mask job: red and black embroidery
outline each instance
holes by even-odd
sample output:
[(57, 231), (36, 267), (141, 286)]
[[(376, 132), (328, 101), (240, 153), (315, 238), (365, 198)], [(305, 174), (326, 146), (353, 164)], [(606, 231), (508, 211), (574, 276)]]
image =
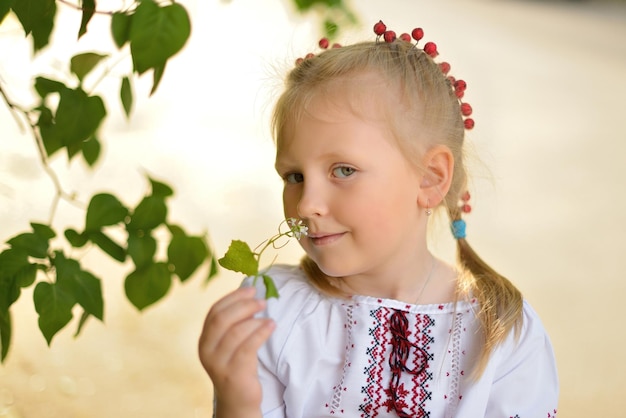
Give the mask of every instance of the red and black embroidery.
[[(414, 417), (423, 418), (430, 417), (430, 413), (426, 408), (427, 401), (432, 400), (432, 392), (428, 389), (434, 375), (429, 368), (434, 355), (430, 350), (434, 340), (429, 331), (430, 327), (434, 326), (434, 319), (428, 315), (408, 313), (400, 310), (385, 308), (380, 308), (370, 312), (375, 321), (369, 331), (373, 343), (368, 349), (369, 365), (364, 369), (367, 376), (366, 385), (360, 391), (366, 395), (359, 409), (363, 418), (376, 417), (383, 407), (386, 412), (394, 411), (399, 417)], [(389, 364), (389, 370), (385, 370), (385, 363)]]

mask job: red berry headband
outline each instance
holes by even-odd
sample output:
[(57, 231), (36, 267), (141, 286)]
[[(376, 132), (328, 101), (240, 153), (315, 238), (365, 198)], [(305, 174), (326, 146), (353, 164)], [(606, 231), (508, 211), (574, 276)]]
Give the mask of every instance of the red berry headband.
[[(473, 128), (475, 124), (474, 120), (468, 116), (472, 115), (473, 110), (470, 104), (462, 101), (468, 84), (463, 80), (458, 80), (448, 74), (451, 67), (449, 63), (443, 62), (438, 64), (443, 74), (447, 79), (453, 89), (455, 94), (459, 101), (461, 114), (464, 118), (464, 125), (465, 129), (469, 130)], [(376, 41), (379, 43), (381, 36), (386, 43), (392, 43), (398, 40), (411, 43), (413, 38), (416, 42), (414, 46), (417, 48), (418, 43), (424, 37), (424, 32), (422, 28), (416, 28), (412, 30), (411, 35), (403, 32), (398, 38), (395, 32), (387, 29), (386, 25), (382, 21), (378, 21), (373, 28), (374, 32), (377, 36)], [(439, 55), (435, 42), (426, 42), (422, 50), (433, 59)], [(329, 49), (330, 43), (327, 38), (322, 38), (319, 42), (320, 49)], [(296, 65), (298, 65), (306, 59), (314, 58), (315, 54), (309, 53), (303, 58), (296, 59)], [(335, 43), (331, 48), (340, 48), (341, 44)]]

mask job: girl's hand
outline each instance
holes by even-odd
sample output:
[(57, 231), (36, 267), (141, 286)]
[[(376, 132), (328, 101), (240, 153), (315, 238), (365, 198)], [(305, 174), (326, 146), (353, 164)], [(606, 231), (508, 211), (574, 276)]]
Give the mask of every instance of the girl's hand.
[(255, 299), (256, 289), (251, 287), (238, 289), (227, 295), (214, 304), (206, 317), (199, 343), (199, 353), (200, 361), (212, 380), (216, 399), (216, 416), (232, 418), (245, 417), (261, 417), (260, 407), (262, 396), (257, 370), (257, 350), (270, 336), (274, 328), (274, 321), (267, 319), (257, 318), (253, 316), (265, 308), (266, 301)]

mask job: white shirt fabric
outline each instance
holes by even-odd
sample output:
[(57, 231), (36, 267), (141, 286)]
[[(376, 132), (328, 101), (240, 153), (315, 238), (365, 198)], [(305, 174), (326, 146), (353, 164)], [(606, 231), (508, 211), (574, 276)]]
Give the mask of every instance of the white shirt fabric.
[[(299, 266), (273, 266), (268, 274), (273, 278), (280, 295), (279, 299), (271, 298), (263, 315), (272, 318), (277, 324), (275, 331), (259, 351), (259, 376), (263, 390), (262, 412), (265, 418), (374, 417), (485, 418), (536, 418), (557, 416), (558, 380), (553, 349), (539, 317), (525, 300), (523, 307), (523, 327), (518, 341), (512, 334), (495, 350), (480, 380), (471, 379), (471, 371), (479, 353), (481, 337), (475, 311), (479, 307), (474, 300), (437, 305), (411, 305), (400, 301), (360, 296), (348, 300), (326, 297), (312, 287)], [(258, 296), (263, 297), (265, 289), (261, 280), (257, 280)], [(398, 324), (406, 324), (401, 333), (397, 332)], [(243, 285), (251, 285), (248, 278)]]

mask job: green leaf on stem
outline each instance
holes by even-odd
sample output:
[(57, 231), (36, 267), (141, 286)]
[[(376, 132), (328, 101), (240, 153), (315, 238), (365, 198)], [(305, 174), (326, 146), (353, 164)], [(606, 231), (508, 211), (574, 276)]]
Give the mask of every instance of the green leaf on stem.
[(130, 231), (128, 237), (128, 253), (132, 260), (138, 270), (152, 263), (157, 246), (156, 240), (151, 235), (147, 234), (139, 233), (139, 231)]
[(128, 215), (128, 209), (113, 195), (105, 193), (101, 193), (93, 196), (88, 206), (86, 217), (85, 230), (86, 232), (97, 231), (106, 226), (117, 224), (123, 222)]
[(78, 337), (82, 330), (86, 322), (91, 316), (88, 312), (84, 311), (83, 311), (77, 327), (77, 329), (74, 335), (74, 338)]
[(224, 256), (217, 261), (221, 266), (229, 270), (242, 273), (249, 276), (254, 276), (258, 275), (258, 260), (246, 242), (239, 240), (233, 240)]
[(142, 230), (144, 231), (151, 230), (166, 222), (167, 208), (164, 198), (159, 196), (146, 196), (135, 209), (127, 226), (128, 231), (137, 230)]
[(88, 74), (97, 66), (100, 61), (108, 56), (91, 52), (86, 52), (73, 56), (70, 61), (70, 68), (71, 72), (75, 74), (78, 78), (81, 83)]
[(129, 41), (130, 29), (132, 21), (132, 15), (130, 14), (119, 12), (117, 12), (112, 15), (111, 24), (111, 31), (112, 37), (114, 41), (118, 48), (121, 48)]
[(74, 90), (70, 89), (65, 89), (60, 92), (60, 98), (55, 117), (55, 123), (56, 135), (63, 139), (63, 146), (70, 146), (77, 143), (85, 141), (94, 135), (106, 115), (106, 109), (103, 100), (98, 96), (89, 96), (80, 87)]
[(93, 168), (98, 159), (100, 155), (101, 147), (99, 140), (96, 136), (93, 136), (83, 143), (81, 148), (84, 159), (89, 166)]
[(155, 93), (159, 85), (164, 74), (167, 62), (166, 61), (161, 64), (154, 67), (153, 74), (153, 85), (151, 90), (149, 94), (151, 96)]
[(171, 285), (171, 274), (166, 263), (153, 263), (133, 272), (126, 277), (125, 284), (125, 289), (126, 295), (129, 300), (137, 309), (142, 310), (158, 301), (166, 295)]
[(153, 196), (161, 197), (163, 198), (168, 197), (173, 195), (174, 193), (173, 189), (168, 185), (162, 182), (160, 182), (148, 176), (150, 182)]
[(67, 89), (66, 85), (61, 82), (54, 80), (49, 79), (44, 77), (39, 76), (35, 78), (35, 83), (34, 85), (35, 89), (41, 98), (44, 99), (51, 93), (59, 93), (64, 90)]
[(76, 230), (70, 228), (64, 231), (65, 237), (72, 246), (76, 248), (80, 248), (84, 246), (88, 241), (88, 235), (78, 233)]
[(163, 7), (152, 0), (142, 0), (134, 13), (129, 35), (132, 57), (135, 70), (140, 74), (152, 68), (164, 67), (165, 61), (182, 49), (190, 35), (191, 29), (189, 17), (186, 10), (181, 4), (174, 3)]
[(39, 282), (35, 288), (33, 298), (36, 311), (39, 315), (38, 323), (39, 327), (49, 346), (55, 334), (68, 324), (72, 317), (72, 308), (76, 302), (72, 296), (56, 284), (45, 282)]
[(0, 25), (4, 19), (11, 9), (13, 5), (15, 2), (15, 0), (4, 0), (0, 1)]
[(97, 231), (93, 231), (88, 233), (89, 240), (95, 244), (102, 250), (114, 259), (120, 262), (124, 262), (126, 258), (126, 250), (123, 248), (104, 233)]
[(279, 293), (272, 278), (269, 276), (264, 274), (262, 276), (265, 288), (266, 288), (265, 299), (268, 299), (273, 297), (277, 298), (279, 297)]
[(210, 264), (208, 274), (206, 278), (204, 283), (206, 284), (210, 282), (218, 273), (219, 272), (218, 267), (218, 262), (216, 258), (217, 257), (211, 256)]
[(184, 231), (179, 227), (171, 226), (169, 228), (172, 233), (172, 238), (168, 247), (168, 255), (169, 261), (174, 267), (174, 272), (180, 279), (182, 283), (189, 278), (193, 273), (206, 259), (209, 253), (206, 245), (203, 239), (199, 237), (191, 236), (186, 235)]
[(29, 255), (33, 257), (43, 259), (47, 258), (47, 253), (49, 246), (49, 240), (36, 233), (31, 233), (29, 232), (20, 234), (8, 240), (7, 242), (13, 249), (20, 249), (24, 251)]
[(78, 35), (79, 40), (87, 31), (87, 26), (89, 22), (93, 16), (96, 10), (96, 5), (95, 0), (82, 0), (82, 12), (81, 24)]
[(133, 100), (133, 95), (131, 83), (129, 77), (125, 76), (122, 80), (120, 91), (120, 97), (125, 114), (128, 119), (132, 110)]
[(21, 287), (28, 287), (35, 282), (38, 265), (30, 263), (28, 257), (28, 253), (22, 249), (16, 248), (11, 248), (0, 253), (0, 280), (3, 292), (0, 295), (0, 308), (5, 307), (7, 308), (18, 299)]
[(11, 313), (8, 309), (4, 310), (5, 309), (0, 308), (0, 362), (4, 362), (8, 354), (9, 349), (11, 341), (12, 332), (12, 328)]
[(18, 0), (13, 3), (12, 8), (21, 23), (26, 35), (32, 34), (34, 51), (36, 52), (46, 46), (49, 42), (50, 35), (54, 26), (54, 22), (57, 8), (55, 0)]
[(101, 280), (90, 273), (81, 269), (79, 262), (73, 259), (66, 258), (62, 252), (56, 251), (53, 263), (56, 268), (57, 283), (60, 289), (73, 296), (73, 299), (87, 312), (100, 320), (103, 320), (103, 299), (101, 285)]

